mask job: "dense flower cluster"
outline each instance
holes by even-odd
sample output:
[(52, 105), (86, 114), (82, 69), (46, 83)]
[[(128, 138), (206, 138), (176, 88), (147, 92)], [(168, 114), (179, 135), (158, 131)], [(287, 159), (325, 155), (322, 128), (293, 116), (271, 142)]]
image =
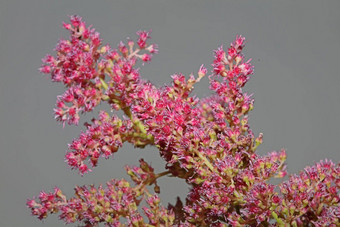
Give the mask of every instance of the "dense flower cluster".
[[(40, 204), (34, 200), (30, 200), (26, 203), (32, 210), (32, 214), (37, 215), (39, 219), (47, 218), (48, 213), (55, 213), (60, 212), (59, 217), (67, 223), (73, 223), (76, 221), (84, 222), (84, 226), (94, 226), (101, 222), (105, 222), (109, 226), (120, 226), (123, 217), (129, 226), (145, 226), (144, 220), (141, 213), (137, 209), (142, 200), (141, 198), (144, 193), (144, 187), (131, 187), (129, 183), (125, 180), (113, 180), (107, 183), (106, 187), (100, 186), (96, 188), (92, 185), (89, 187), (84, 186), (75, 188), (76, 198), (67, 199), (59, 188), (55, 188), (54, 192), (50, 193), (41, 192), (39, 196)], [(150, 223), (156, 226), (162, 225), (171, 226), (174, 220), (174, 215), (172, 211), (160, 206), (160, 200), (157, 195), (148, 195), (146, 201), (149, 207), (144, 207), (143, 210)]]
[(335, 224), (339, 225), (340, 209), (339, 203), (340, 195), (339, 197), (340, 177), (339, 179), (340, 171), (340, 165), (335, 165), (332, 161), (324, 160), (311, 167), (307, 167), (298, 175), (293, 175), (285, 182), (280, 185), (280, 190), (283, 196), (282, 202), (285, 206), (278, 207), (282, 219), (291, 224), (299, 226), (308, 223), (312, 223), (316, 226), (331, 226)]
[[(239, 35), (226, 51), (222, 46), (215, 51), (212, 74), (208, 76), (213, 95), (201, 100), (191, 95), (195, 84), (207, 75), (207, 69), (202, 65), (197, 74), (187, 77), (181, 74), (173, 74), (173, 84), (159, 88), (140, 78), (139, 71), (136, 67), (138, 61), (149, 62), (153, 54), (157, 53), (157, 45), (148, 43), (150, 31), (137, 31), (138, 41), (129, 40), (126, 44), (121, 41), (116, 50), (107, 45), (102, 46), (100, 36), (93, 28), (87, 27), (79, 16), (71, 16), (71, 23), (63, 26), (72, 33), (69, 40), (61, 40), (56, 48), (57, 57), (47, 56), (41, 69), (43, 73), (51, 74), (52, 81), (63, 82), (67, 89), (63, 95), (58, 98), (55, 117), (64, 124), (78, 124), (79, 114), (91, 111), (101, 102), (108, 102), (113, 110), (122, 110), (126, 116), (122, 120), (117, 116), (101, 111), (97, 119), (92, 119), (92, 124), (86, 123), (87, 130), (71, 143), (65, 158), (70, 167), (78, 170), (83, 175), (90, 170), (88, 163), (93, 167), (97, 165), (99, 157), (108, 158), (126, 142), (132, 143), (135, 147), (156, 146), (166, 163), (164, 172), (154, 174), (154, 169), (141, 158), (139, 167), (126, 167), (126, 171), (131, 178), (133, 185), (124, 180), (111, 180), (106, 187), (75, 187), (75, 197), (68, 199), (57, 187), (53, 193), (40, 192), (38, 200), (28, 200), (27, 205), (39, 219), (46, 218), (49, 213), (60, 213), (59, 217), (67, 223), (80, 222), (87, 226), (96, 226), (100, 223), (104, 223), (108, 226), (339, 226), (340, 208), (339, 204), (340, 174), (340, 165), (326, 160), (306, 168), (299, 176), (293, 175), (286, 181), (277, 186), (268, 182), (274, 177), (282, 178), (287, 174), (285, 169), (286, 151), (272, 152), (263, 157), (255, 151), (262, 142), (262, 134), (255, 136), (248, 124), (248, 114), (253, 108), (254, 102), (253, 97), (241, 91), (253, 72), (253, 67), (242, 53), (245, 38)], [(166, 208), (160, 205), (158, 178), (165, 176), (183, 178), (191, 188), (184, 204), (178, 197), (177, 203)], [(156, 195), (150, 192), (151, 185)], [(138, 209), (141, 204), (146, 205)]]

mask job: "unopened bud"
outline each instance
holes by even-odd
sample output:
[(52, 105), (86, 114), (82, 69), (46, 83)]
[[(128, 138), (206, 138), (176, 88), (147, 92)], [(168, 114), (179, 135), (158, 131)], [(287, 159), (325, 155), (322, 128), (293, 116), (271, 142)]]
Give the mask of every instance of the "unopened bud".
[(154, 188), (155, 193), (159, 194), (160, 192), (160, 187), (157, 185), (155, 185)]
[(203, 65), (203, 63), (200, 67), (198, 74), (199, 78), (198, 77), (198, 81), (206, 75), (207, 71), (207, 70)]
[(237, 65), (242, 61), (242, 57), (239, 55), (238, 54), (235, 58), (236, 65)]

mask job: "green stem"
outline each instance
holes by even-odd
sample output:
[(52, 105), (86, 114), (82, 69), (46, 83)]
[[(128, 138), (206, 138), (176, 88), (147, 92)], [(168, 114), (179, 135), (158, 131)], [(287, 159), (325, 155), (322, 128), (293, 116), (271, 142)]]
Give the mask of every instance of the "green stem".
[[(122, 108), (123, 112), (128, 116), (133, 123), (140, 131), (143, 135), (141, 135), (141, 137), (151, 139), (149, 140), (153, 141), (153, 137), (149, 135), (147, 135), (147, 132), (144, 125), (141, 121), (137, 119), (133, 119), (133, 116), (130, 107), (124, 107), (126, 108)], [(107, 90), (108, 88), (108, 84), (103, 80), (105, 79), (100, 78), (100, 80), (104, 89)], [(120, 104), (120, 102), (117, 98), (117, 100), (112, 100), (115, 102), (119, 104)], [(105, 97), (104, 99), (109, 99), (109, 97)], [(138, 51), (134, 51), (137, 53), (138, 53), (139, 49)], [(134, 52), (133, 54), (135, 54)]]
[(212, 172), (215, 172), (215, 169), (214, 168), (207, 158), (201, 154), (198, 150), (195, 150), (195, 152), (206, 165)]
[(271, 217), (275, 217), (274, 218), (277, 222), (280, 227), (284, 227), (285, 225), (281, 218), (279, 218), (277, 214), (273, 211), (271, 215), (273, 216)]
[(129, 107), (126, 107), (122, 109), (124, 113), (128, 116), (133, 123), (143, 134), (147, 134), (147, 130), (146, 132), (145, 127), (141, 121), (137, 119), (133, 119), (132, 113)]
[(168, 171), (165, 171), (160, 173), (159, 173), (155, 175), (156, 179), (166, 175), (172, 172)]
[(107, 84), (104, 80), (105, 79), (100, 78), (100, 80), (104, 89), (107, 90), (108, 89), (108, 85)]

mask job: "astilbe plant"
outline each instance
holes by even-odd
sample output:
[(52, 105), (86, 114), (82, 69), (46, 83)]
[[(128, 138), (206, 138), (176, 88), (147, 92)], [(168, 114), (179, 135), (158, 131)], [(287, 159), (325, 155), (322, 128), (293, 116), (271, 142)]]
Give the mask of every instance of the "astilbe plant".
[[(92, 124), (86, 123), (86, 131), (71, 143), (65, 157), (69, 166), (79, 171), (82, 176), (96, 166), (101, 157), (109, 158), (127, 141), (136, 147), (143, 148), (148, 145), (157, 147), (166, 164), (164, 172), (156, 173), (148, 163), (141, 159), (139, 167), (126, 167), (127, 174), (131, 177), (131, 181), (113, 179), (104, 185), (75, 187), (75, 197), (67, 198), (58, 187), (52, 193), (41, 192), (38, 197), (27, 201), (32, 214), (43, 220), (51, 213), (59, 213), (59, 217), (66, 223), (78, 222), (86, 226), (98, 226), (100, 222), (108, 226), (340, 226), (339, 190), (340, 186), (340, 165), (328, 160), (322, 161), (311, 167), (307, 167), (297, 175), (291, 175), (288, 180), (277, 186), (268, 182), (273, 177), (283, 178), (286, 174), (285, 167), (286, 154), (284, 150), (261, 156), (255, 151), (262, 142), (262, 134), (255, 136), (248, 126), (248, 112), (253, 109), (254, 98), (241, 90), (254, 71), (250, 61), (245, 59), (242, 53), (245, 39), (239, 35), (226, 51), (222, 46), (215, 50), (212, 73), (209, 77), (210, 88), (215, 94), (202, 100), (190, 95), (194, 87), (207, 73), (207, 69), (201, 65), (196, 77), (192, 75), (187, 78), (181, 74), (174, 74), (172, 85), (157, 88), (151, 83), (141, 79), (136, 65), (139, 61), (148, 63), (157, 51), (157, 45), (149, 43), (150, 31), (137, 31), (138, 41), (129, 40), (125, 43), (121, 42), (116, 50), (107, 45), (103, 45), (99, 33), (84, 23), (80, 17), (71, 15), (70, 24), (64, 23), (64, 27), (71, 33), (69, 40), (60, 40), (56, 48), (56, 57), (49, 55), (43, 59), (44, 65), (40, 68), (41, 72), (51, 75), (52, 81), (64, 83), (67, 89), (64, 94), (58, 97), (55, 110), (55, 118), (64, 124), (78, 124), (80, 114), (92, 111), (100, 102), (107, 102), (113, 110), (122, 110), (126, 116), (122, 119), (115, 115), (111, 116), (104, 111), (100, 111), (98, 118), (92, 120)], [(184, 204), (178, 197), (176, 204), (163, 207), (158, 196), (160, 189), (156, 180), (163, 176), (170, 176), (184, 179), (191, 189)], [(141, 203), (146, 205), (140, 208)]]

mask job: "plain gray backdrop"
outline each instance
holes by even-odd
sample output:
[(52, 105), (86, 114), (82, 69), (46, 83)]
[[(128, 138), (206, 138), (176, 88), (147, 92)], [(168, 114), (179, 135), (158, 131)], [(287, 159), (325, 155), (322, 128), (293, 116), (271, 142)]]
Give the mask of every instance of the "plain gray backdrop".
[[(287, 163), (289, 173), (296, 173), (307, 165), (326, 158), (338, 162), (340, 158), (339, 148), (340, 136), (340, 75), (339, 71), (340, 35), (340, 1), (296, 0), (272, 1), (182, 0), (105, 0), (101, 1), (75, 0), (0, 0), (0, 227), (62, 226), (63, 222), (53, 215), (43, 222), (31, 216), (25, 204), (27, 199), (39, 194), (40, 190), (50, 191), (57, 185), (69, 196), (73, 195), (73, 189), (75, 185), (104, 183), (112, 178), (127, 177), (122, 168), (126, 164), (138, 164), (139, 158), (144, 157), (146, 161), (150, 161), (157, 171), (163, 171), (164, 163), (159, 157), (156, 149), (149, 147), (141, 151), (127, 144), (112, 158), (105, 160), (101, 159), (98, 167), (93, 172), (82, 177), (75, 171), (70, 170), (64, 162), (64, 155), (68, 145), (84, 128), (81, 123), (78, 127), (68, 126), (64, 128), (53, 119), (53, 110), (57, 96), (64, 91), (63, 84), (51, 83), (49, 76), (40, 74), (38, 69), (45, 54), (51, 53), (59, 39), (68, 37), (68, 33), (62, 28), (62, 21), (68, 21), (68, 15), (78, 14), (99, 31), (105, 42), (114, 46), (127, 37), (135, 37), (135, 31), (142, 29), (152, 29), (152, 41), (159, 45), (159, 52), (150, 63), (141, 68), (141, 76), (160, 86), (171, 81), (170, 75), (180, 72), (186, 75), (197, 71), (202, 63), (209, 67), (213, 59), (213, 50), (223, 43), (226, 48), (239, 33), (247, 38), (245, 53), (247, 58), (251, 58), (256, 71), (246, 87), (247, 92), (254, 93), (255, 107), (250, 116), (250, 126), (256, 134), (264, 132), (264, 144), (258, 149), (261, 154), (286, 148), (288, 156)], [(177, 195), (184, 196), (189, 189), (181, 179), (165, 178), (159, 181), (164, 205), (175, 200)], [(195, 94), (200, 97), (210, 94), (206, 77), (196, 88)], [(97, 115), (99, 107), (94, 112), (83, 117), (82, 123)]]

